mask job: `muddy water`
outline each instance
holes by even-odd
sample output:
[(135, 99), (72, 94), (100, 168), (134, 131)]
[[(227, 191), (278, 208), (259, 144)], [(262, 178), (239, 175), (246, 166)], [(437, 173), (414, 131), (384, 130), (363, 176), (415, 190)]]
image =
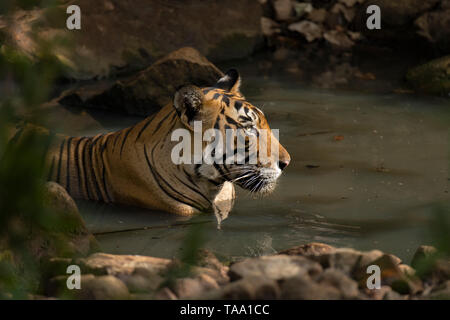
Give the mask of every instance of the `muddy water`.
[[(270, 197), (253, 199), (246, 191), (239, 191), (235, 208), (224, 223), (221, 230), (217, 230), (213, 216), (202, 215), (189, 220), (164, 213), (135, 208), (79, 202), (81, 211), (90, 229), (95, 232), (105, 251), (122, 254), (142, 254), (166, 257), (177, 256), (186, 244), (186, 236), (191, 225), (201, 225), (206, 247), (223, 257), (232, 258), (272, 253), (292, 246), (315, 241), (367, 250), (376, 248), (393, 253), (408, 261), (417, 245), (430, 242), (429, 225), (435, 203), (449, 199), (449, 143), (450, 103), (448, 99), (432, 98), (419, 98), (412, 95), (370, 94), (312, 89), (278, 78), (266, 79), (247, 77), (243, 90), (249, 100), (264, 111), (272, 128), (280, 129), (280, 140), (292, 156), (292, 162), (280, 179), (279, 186)], [(93, 112), (89, 114), (60, 110), (56, 118), (65, 117), (65, 131), (71, 134), (91, 134), (125, 127), (140, 119)]]

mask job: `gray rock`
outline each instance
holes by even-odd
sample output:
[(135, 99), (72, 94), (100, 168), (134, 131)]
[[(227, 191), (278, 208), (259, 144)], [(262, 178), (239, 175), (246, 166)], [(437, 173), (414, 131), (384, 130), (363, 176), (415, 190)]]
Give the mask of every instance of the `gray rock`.
[(310, 260), (304, 257), (298, 256), (277, 255), (275, 256), (262, 256), (264, 257), (246, 259), (240, 262), (233, 264), (230, 268), (230, 278), (233, 280), (250, 277), (256, 277), (277, 280), (303, 275), (309, 275), (314, 276), (320, 273), (322, 270), (321, 266), (317, 263)]
[(310, 243), (308, 244), (302, 245), (287, 249), (279, 252), (279, 254), (294, 255), (307, 256), (314, 255), (316, 256), (333, 252), (337, 249), (336, 248), (332, 246), (326, 244), (320, 243)]
[(173, 52), (158, 61), (148, 68), (124, 80), (118, 80), (111, 86), (105, 89), (103, 88), (99, 91), (83, 88), (72, 91), (65, 92), (59, 100), (61, 104), (69, 106), (95, 108), (135, 115), (147, 116), (157, 112), (173, 99), (173, 95), (178, 87), (187, 84), (191, 84), (199, 86), (211, 86), (224, 74), (196, 50), (190, 47), (186, 47)]
[(315, 260), (321, 264), (323, 268), (331, 268), (340, 270), (347, 274), (350, 274), (354, 271), (355, 267), (360, 260), (362, 255), (362, 253), (353, 249), (347, 248), (340, 248), (333, 251), (317, 256), (311, 256), (311, 259)]
[(147, 275), (164, 272), (172, 261), (167, 259), (144, 256), (132, 255), (115, 255), (103, 253), (96, 253), (84, 259), (80, 259), (76, 262), (80, 265), (83, 273), (90, 273), (100, 275), (130, 275), (134, 273), (143, 275), (144, 274), (142, 269), (146, 269)]
[(214, 268), (208, 267), (193, 267), (190, 272), (194, 275), (198, 276), (202, 275), (206, 275), (210, 277), (215, 280), (218, 284), (223, 285), (229, 282), (230, 280), (228, 273), (229, 272), (229, 268), (224, 266), (223, 269), (218, 270)]
[(406, 276), (413, 277), (416, 275), (416, 271), (410, 266), (405, 264), (399, 264), (398, 266), (399, 268)]
[(270, 279), (258, 277), (248, 277), (228, 284), (222, 288), (203, 297), (210, 299), (241, 300), (272, 300), (280, 298), (280, 290), (276, 281)]
[(323, 31), (321, 27), (315, 23), (305, 20), (303, 21), (294, 23), (289, 25), (288, 29), (292, 31), (295, 31), (301, 34), (306, 38), (308, 42), (311, 42), (322, 37), (322, 33)]
[(326, 269), (318, 278), (319, 284), (332, 286), (336, 288), (340, 291), (341, 297), (344, 299), (356, 299), (359, 295), (358, 285), (356, 281), (352, 280), (351, 278), (341, 271), (336, 269)]

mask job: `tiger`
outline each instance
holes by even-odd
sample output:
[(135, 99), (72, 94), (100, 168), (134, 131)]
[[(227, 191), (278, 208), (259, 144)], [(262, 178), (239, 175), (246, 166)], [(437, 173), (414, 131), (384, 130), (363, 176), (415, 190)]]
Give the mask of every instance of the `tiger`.
[[(62, 137), (51, 145), (46, 159), (49, 169), (48, 180), (56, 182), (64, 187), (73, 198), (100, 201), (134, 206), (173, 213), (184, 216), (190, 216), (203, 212), (213, 212), (217, 220), (219, 230), (222, 221), (227, 218), (235, 202), (235, 185), (262, 195), (270, 193), (275, 187), (278, 178), (291, 161), (290, 155), (273, 135), (263, 112), (247, 101), (240, 91), (241, 78), (237, 69), (230, 69), (213, 86), (200, 88), (193, 85), (187, 85), (177, 89), (172, 101), (155, 114), (148, 117), (133, 126), (114, 132), (104, 133), (89, 137)], [(201, 121), (203, 131), (212, 128), (220, 130), (243, 128), (250, 132), (256, 133), (263, 129), (268, 130), (272, 145), (279, 147), (277, 158), (269, 156), (269, 161), (263, 163), (258, 160), (256, 164), (215, 163), (211, 164), (176, 164), (171, 161), (171, 151), (177, 142), (171, 140), (171, 132), (182, 127), (192, 132), (194, 121)]]

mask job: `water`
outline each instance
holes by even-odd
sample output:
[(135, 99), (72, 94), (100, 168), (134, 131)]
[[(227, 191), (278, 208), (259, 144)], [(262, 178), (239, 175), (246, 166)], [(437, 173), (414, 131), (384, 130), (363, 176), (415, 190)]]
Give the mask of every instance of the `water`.
[[(254, 199), (244, 191), (239, 191), (236, 206), (220, 230), (216, 230), (215, 217), (206, 214), (190, 219), (178, 217), (170, 214), (142, 209), (78, 201), (80, 208), (90, 230), (96, 233), (104, 251), (119, 254), (139, 254), (163, 257), (178, 256), (186, 241), (186, 236), (191, 224), (201, 224), (206, 239), (205, 246), (226, 259), (274, 253), (279, 250), (310, 242), (322, 242), (341, 247), (351, 247), (364, 250), (377, 249), (396, 254), (408, 262), (417, 246), (431, 242), (428, 227), (434, 203), (449, 200), (449, 142), (450, 100), (435, 98), (421, 98), (411, 95), (385, 94), (372, 94), (350, 91), (346, 92), (308, 88), (282, 78), (264, 78), (247, 76), (243, 90), (248, 100), (264, 111), (272, 128), (280, 129), (280, 141), (291, 154), (292, 162), (283, 175), (275, 192), (270, 197)], [(63, 117), (67, 120), (61, 130), (70, 134), (90, 134), (119, 129), (137, 122), (139, 118), (110, 115), (100, 112), (79, 113), (60, 109), (52, 116), (59, 121)]]

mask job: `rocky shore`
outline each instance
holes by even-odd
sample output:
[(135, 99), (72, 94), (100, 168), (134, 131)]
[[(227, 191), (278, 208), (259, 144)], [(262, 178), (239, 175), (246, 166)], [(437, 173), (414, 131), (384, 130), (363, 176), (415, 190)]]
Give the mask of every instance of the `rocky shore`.
[[(97, 253), (85, 258), (72, 259), (52, 258), (48, 264), (48, 277), (45, 281), (45, 297), (85, 299), (302, 299), (315, 300), (330, 299), (334, 300), (345, 299), (403, 300), (408, 299), (450, 299), (450, 259), (437, 259), (424, 274), (401, 261), (398, 257), (377, 250), (362, 252), (348, 248), (337, 248), (321, 243), (310, 243), (286, 250), (274, 255), (250, 258), (227, 265), (223, 264), (208, 250), (200, 250), (198, 264), (191, 266), (188, 275), (180, 277), (172, 277), (175, 270), (181, 267), (181, 261), (142, 256), (115, 255), (103, 253)], [(80, 290), (68, 290), (66, 284), (68, 276), (65, 271), (69, 265), (79, 265), (82, 273)], [(367, 289), (367, 279), (371, 274), (366, 272), (369, 265), (378, 265), (381, 270), (381, 287), (377, 289)], [(417, 267), (435, 252), (435, 248), (423, 246), (418, 249), (412, 262)]]
[[(173, 259), (134, 255), (115, 255), (102, 252), (96, 240), (87, 230), (75, 204), (65, 190), (56, 183), (51, 182), (46, 185), (46, 206), (65, 215), (65, 220), (72, 222), (57, 230), (37, 232), (28, 241), (31, 254), (39, 260), (42, 273), (37, 282), (36, 293), (28, 295), (32, 299), (310, 299), (450, 299), (450, 258), (440, 254), (434, 247), (420, 246), (409, 265), (394, 255), (377, 250), (363, 252), (348, 248), (338, 248), (322, 243), (303, 244), (271, 255), (248, 258), (231, 262), (222, 262), (210, 251), (198, 248), (194, 260), (189, 262)], [(67, 280), (71, 275), (67, 268), (74, 265), (80, 267), (81, 289), (68, 290)], [(368, 289), (367, 282), (372, 273), (367, 271), (372, 264), (380, 268), (380, 289)], [(4, 260), (6, 251), (1, 251), (0, 258)], [(8, 293), (3, 293), (3, 298), (9, 298)]]

